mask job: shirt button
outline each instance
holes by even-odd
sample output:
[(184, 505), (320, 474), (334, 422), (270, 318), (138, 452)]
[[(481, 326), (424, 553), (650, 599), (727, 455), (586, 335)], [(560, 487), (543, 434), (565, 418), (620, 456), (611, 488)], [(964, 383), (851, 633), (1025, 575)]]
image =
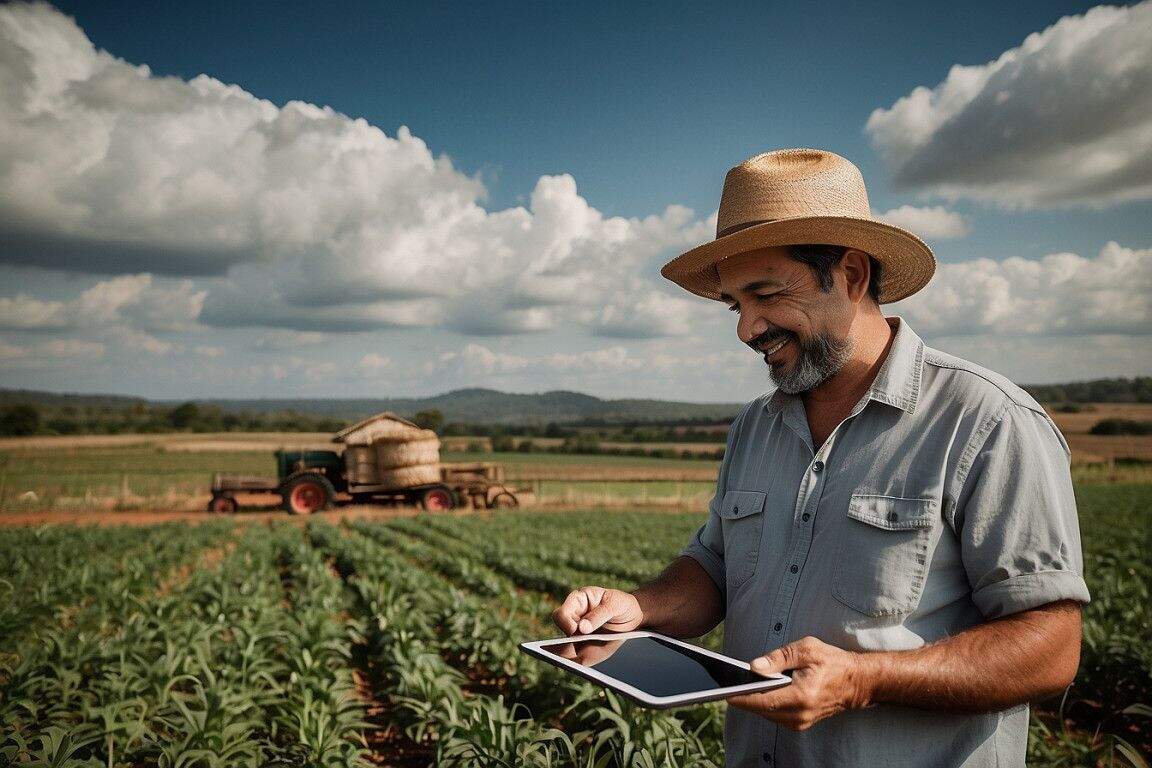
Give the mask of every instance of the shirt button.
[(898, 521), (899, 517), (897, 512), (893, 511), (888, 514), (887, 518), (890, 522), (894, 522)]
[(798, 572), (798, 566), (793, 564), (790, 568), (790, 572), (794, 574)]
[(781, 631), (782, 627), (782, 623), (778, 622), (774, 625), (774, 631), (778, 632)]
[(765, 763), (771, 763), (772, 761), (772, 757), (770, 753), (766, 752), (762, 754), (762, 758)]
[(802, 518), (803, 521), (806, 522), (810, 520), (811, 515), (808, 513), (803, 513)]
[(739, 509), (738, 506), (734, 506), (732, 511), (733, 515), (735, 515), (739, 513)]
[(813, 463), (812, 468), (813, 472), (819, 474), (824, 468), (824, 462), (818, 460)]

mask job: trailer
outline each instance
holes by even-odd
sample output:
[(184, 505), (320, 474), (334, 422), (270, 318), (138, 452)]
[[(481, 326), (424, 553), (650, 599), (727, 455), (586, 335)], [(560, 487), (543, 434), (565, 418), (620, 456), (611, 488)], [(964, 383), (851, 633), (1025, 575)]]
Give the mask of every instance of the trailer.
[(212, 477), (209, 511), (221, 513), (235, 512), (241, 507), (237, 496), (256, 494), (279, 495), (283, 508), (294, 514), (308, 514), (342, 504), (413, 504), (431, 512), (463, 507), (486, 509), (516, 507), (527, 489), (510, 487), (505, 481), (503, 466), (492, 462), (445, 464), (439, 463), (439, 440), (414, 424), (385, 412), (339, 432), (333, 441), (346, 443), (344, 450), (276, 450), (277, 476), (270, 477), (217, 473)]
[[(220, 513), (237, 512), (241, 507), (237, 495), (278, 495), (284, 509), (295, 514), (308, 514), (335, 506), (350, 504), (395, 504), (419, 506), (426, 511), (445, 511), (457, 508), (493, 509), (517, 507), (526, 489), (513, 487), (503, 482), (503, 467), (494, 463), (443, 465), (441, 482), (399, 489), (382, 486), (356, 486), (351, 489), (337, 478), (314, 467), (307, 467), (279, 477), (252, 476), (218, 473), (212, 477), (209, 511)], [(294, 452), (277, 452), (278, 457), (291, 456)]]

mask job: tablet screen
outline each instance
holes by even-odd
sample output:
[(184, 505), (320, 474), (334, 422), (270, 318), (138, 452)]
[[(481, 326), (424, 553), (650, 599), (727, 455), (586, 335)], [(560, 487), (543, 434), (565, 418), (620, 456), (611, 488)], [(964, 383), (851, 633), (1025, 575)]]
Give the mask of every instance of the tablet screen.
[(636, 637), (624, 640), (565, 641), (540, 645), (540, 650), (591, 668), (654, 696), (672, 696), (766, 681), (765, 677), (702, 653), (653, 637)]

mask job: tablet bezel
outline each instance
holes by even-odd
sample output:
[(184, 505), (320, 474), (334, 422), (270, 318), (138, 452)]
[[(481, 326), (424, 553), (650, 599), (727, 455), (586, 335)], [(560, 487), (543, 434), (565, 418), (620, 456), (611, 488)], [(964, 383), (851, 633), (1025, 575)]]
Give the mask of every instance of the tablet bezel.
[(750, 664), (686, 642), (651, 631), (639, 630), (629, 632), (580, 635), (519, 643), (521, 650), (541, 660), (567, 670), (617, 692), (639, 703), (652, 708), (662, 709), (685, 705), (718, 700), (744, 693), (761, 692), (789, 684), (792, 679), (786, 675), (775, 675), (760, 681), (690, 693), (665, 696), (654, 696), (623, 681), (600, 672), (593, 667), (584, 666), (546, 651), (541, 647), (565, 642), (610, 641), (648, 637), (674, 644), (727, 663), (744, 670), (750, 670)]

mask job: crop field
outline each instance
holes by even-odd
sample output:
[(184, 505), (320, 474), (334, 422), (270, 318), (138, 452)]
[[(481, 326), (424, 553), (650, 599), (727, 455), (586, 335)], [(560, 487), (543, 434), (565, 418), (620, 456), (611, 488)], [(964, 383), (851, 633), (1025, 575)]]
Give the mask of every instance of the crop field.
[[(702, 513), (593, 510), (424, 516), (336, 523), (323, 517), (245, 524), (243, 516), (191, 526), (86, 528), (69, 526), (0, 529), (0, 764), (65, 766), (494, 766), (717, 766), (721, 764), (722, 703), (665, 712), (643, 710), (515, 651), (517, 641), (555, 634), (548, 617), (558, 599), (581, 583), (628, 587), (660, 570), (701, 523)], [(1086, 608), (1081, 673), (1063, 700), (1044, 703), (1032, 720), (1029, 762), (1039, 766), (1138, 765), (1152, 745), (1152, 563), (1151, 486), (1113, 484), (1078, 486), (1088, 579), (1095, 600)], [(714, 646), (721, 640), (716, 631), (702, 642)]]

